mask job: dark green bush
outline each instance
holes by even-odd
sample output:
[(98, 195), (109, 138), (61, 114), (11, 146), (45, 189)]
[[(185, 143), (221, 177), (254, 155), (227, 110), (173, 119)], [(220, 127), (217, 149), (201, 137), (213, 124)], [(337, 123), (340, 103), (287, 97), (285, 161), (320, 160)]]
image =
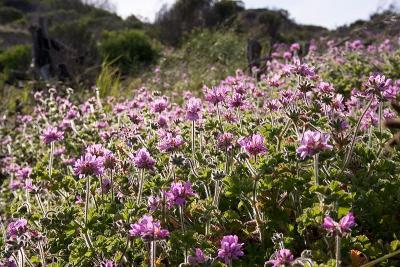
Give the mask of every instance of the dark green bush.
[(127, 30), (125, 31), (117, 31), (105, 32), (102, 40), (99, 46), (100, 53), (102, 57), (103, 61), (112, 61), (118, 66), (123, 73), (133, 73), (138, 71), (143, 65), (152, 63), (157, 56), (157, 51), (152, 45), (150, 40), (143, 32), (136, 30)]
[(16, 76), (20, 76), (20, 73), (24, 73), (28, 70), (31, 60), (31, 47), (28, 45), (18, 45), (7, 49), (0, 54), (0, 81), (7, 82), (12, 81)]
[(5, 7), (11, 7), (19, 10), (23, 12), (32, 12), (35, 8), (35, 2), (37, 1), (31, 0), (3, 0), (2, 3)]
[(6, 7), (0, 7), (0, 24), (6, 24), (20, 19), (23, 18), (23, 13), (19, 10), (15, 8), (11, 7), (8, 7), (4, 6)]

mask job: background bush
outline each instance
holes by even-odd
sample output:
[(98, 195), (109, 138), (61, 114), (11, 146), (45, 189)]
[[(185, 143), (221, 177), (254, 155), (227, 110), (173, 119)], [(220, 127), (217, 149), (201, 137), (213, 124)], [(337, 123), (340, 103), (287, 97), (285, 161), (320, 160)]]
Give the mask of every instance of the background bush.
[(6, 24), (17, 20), (23, 18), (23, 13), (17, 9), (12, 7), (0, 7), (0, 24)]
[(103, 61), (113, 61), (120, 69), (124, 73), (133, 73), (138, 71), (140, 67), (153, 62), (157, 56), (157, 51), (153, 46), (150, 39), (142, 32), (137, 30), (127, 30), (123, 31), (115, 31), (105, 32), (102, 40), (99, 46), (100, 53)]
[(28, 45), (18, 45), (7, 49), (4, 52), (0, 53), (0, 83), (5, 82), (9, 82), (13, 80), (17, 76), (19, 72), (26, 72), (28, 69), (32, 59), (31, 54), (31, 47)]

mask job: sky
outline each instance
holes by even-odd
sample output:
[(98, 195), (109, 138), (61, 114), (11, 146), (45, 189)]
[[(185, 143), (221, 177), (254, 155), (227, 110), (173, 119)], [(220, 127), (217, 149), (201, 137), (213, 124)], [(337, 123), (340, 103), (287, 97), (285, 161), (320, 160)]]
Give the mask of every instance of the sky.
[[(370, 15), (379, 9), (388, 7), (395, 0), (244, 0), (246, 8), (261, 8), (265, 7), (272, 8), (285, 9), (289, 11), (290, 17), (298, 23), (305, 24), (320, 25), (332, 29), (342, 25), (351, 23), (359, 19), (368, 19)], [(117, 13), (122, 16), (126, 17), (133, 14), (144, 20), (150, 21), (154, 21), (155, 15), (160, 8), (165, 4), (170, 5), (176, 0), (109, 0), (115, 5)]]

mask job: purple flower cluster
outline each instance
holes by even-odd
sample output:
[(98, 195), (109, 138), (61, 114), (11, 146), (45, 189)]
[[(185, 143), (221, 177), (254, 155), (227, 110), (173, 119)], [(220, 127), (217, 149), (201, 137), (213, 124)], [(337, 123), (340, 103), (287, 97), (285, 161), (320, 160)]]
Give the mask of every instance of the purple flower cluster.
[(153, 169), (156, 162), (151, 156), (149, 152), (148, 152), (146, 148), (142, 148), (137, 151), (135, 156), (133, 159), (135, 166), (140, 169), (146, 169), (150, 170)]
[(377, 97), (382, 98), (382, 97), (387, 100), (396, 98), (397, 92), (393, 86), (392, 85), (392, 81), (391, 79), (387, 79), (384, 75), (377, 74), (375, 75), (371, 75), (368, 80), (367, 84), (367, 92), (375, 94)]
[(187, 102), (185, 106), (186, 114), (186, 119), (191, 121), (195, 121), (200, 119), (200, 113), (202, 109), (202, 103), (200, 99), (199, 98), (191, 97)]
[(302, 159), (304, 159), (309, 156), (312, 156), (316, 154), (325, 150), (329, 150), (333, 148), (332, 146), (328, 144), (328, 143), (330, 136), (329, 134), (316, 131), (307, 130), (303, 135), (300, 141), (300, 147), (298, 147), (297, 152)]
[(175, 204), (179, 206), (185, 205), (187, 198), (192, 197), (190, 196), (195, 196), (195, 194), (192, 188), (190, 181), (186, 181), (185, 183), (179, 182), (173, 182), (170, 187), (169, 191), (165, 192), (166, 197), (168, 201), (168, 206), (171, 207)]
[(290, 250), (288, 249), (281, 249), (275, 253), (274, 254), (272, 257), (272, 259), (266, 262), (266, 264), (270, 264), (274, 267), (278, 267), (283, 265), (286, 266), (285, 264), (289, 264), (293, 262), (294, 261), (294, 257)]
[(225, 264), (229, 264), (233, 260), (235, 260), (244, 255), (244, 253), (242, 250), (244, 243), (239, 243), (238, 238), (236, 235), (227, 235), (229, 236), (224, 236), (222, 240), (221, 241), (221, 245), (219, 249), (218, 250), (218, 257), (224, 260)]
[(222, 148), (226, 150), (226, 149), (230, 149), (233, 145), (233, 134), (228, 132), (226, 132), (221, 134), (220, 134), (217, 139), (218, 143), (217, 144), (219, 148)]
[(104, 174), (105, 169), (115, 169), (118, 162), (118, 160), (115, 156), (110, 150), (105, 148), (100, 144), (95, 144), (88, 146), (85, 150), (85, 154), (81, 156), (81, 158), (75, 161), (74, 166), (74, 170), (75, 174), (82, 178), (88, 175), (96, 176), (100, 176)]
[(262, 155), (266, 153), (268, 151), (264, 143), (264, 137), (259, 134), (255, 134), (249, 137), (243, 137), (238, 140), (239, 145), (243, 148), (244, 148), (247, 153), (252, 156)]
[(75, 162), (74, 166), (74, 170), (75, 174), (80, 176), (78, 177), (82, 178), (88, 176), (100, 176), (104, 173), (103, 158), (90, 154), (87, 153)]
[(28, 231), (28, 224), (26, 219), (18, 219), (13, 222), (9, 223), (7, 227), (7, 231), (6, 234), (7, 238), (14, 239), (22, 235)]
[(155, 100), (154, 100), (152, 104), (151, 105), (151, 110), (156, 113), (160, 113), (165, 110), (168, 106), (168, 102), (166, 98), (160, 98)]
[(351, 212), (346, 215), (347, 216), (342, 217), (339, 223), (335, 222), (330, 216), (326, 216), (324, 219), (322, 226), (325, 229), (336, 234), (342, 234), (350, 231), (350, 230), (355, 224), (355, 218), (352, 212)]
[(200, 248), (196, 248), (195, 251), (194, 255), (188, 257), (188, 261), (191, 266), (197, 266), (197, 265), (205, 263), (208, 259), (208, 258)]
[(167, 133), (161, 137), (158, 147), (159, 147), (160, 151), (169, 152), (176, 150), (178, 148), (184, 144), (184, 141), (181, 135), (177, 134), (178, 135), (173, 135), (175, 134), (167, 132), (169, 133)]
[(206, 87), (204, 88), (205, 100), (215, 105), (216, 105), (221, 102), (224, 102), (226, 97), (227, 97), (228, 91), (229, 91), (227, 87), (223, 85), (219, 85), (221, 86), (217, 86), (213, 87), (210, 89)]
[(161, 239), (165, 238), (169, 235), (169, 231), (161, 228), (161, 225), (159, 221), (155, 221), (151, 215), (144, 215), (137, 223), (133, 224), (130, 225), (131, 229), (129, 232), (130, 236), (134, 237), (138, 237), (140, 236), (143, 240), (147, 241)]
[(58, 130), (57, 128), (53, 127), (47, 127), (42, 133), (41, 138), (45, 144), (48, 144), (52, 142), (59, 141), (64, 139), (64, 132)]

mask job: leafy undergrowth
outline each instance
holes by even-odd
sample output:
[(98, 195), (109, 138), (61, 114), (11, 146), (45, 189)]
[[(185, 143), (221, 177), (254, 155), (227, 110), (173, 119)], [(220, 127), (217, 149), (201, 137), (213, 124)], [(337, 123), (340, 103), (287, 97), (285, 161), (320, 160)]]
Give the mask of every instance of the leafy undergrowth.
[[(398, 266), (400, 262), (396, 255), (400, 242), (400, 190), (398, 141), (384, 125), (384, 121), (394, 129), (399, 126), (389, 102), (396, 100), (400, 89), (397, 46), (391, 41), (366, 49), (360, 42), (356, 41), (339, 48), (331, 46), (322, 54), (313, 50), (300, 62), (296, 55), (298, 46), (279, 47), (274, 59), (259, 81), (238, 71), (216, 85), (203, 88), (203, 97), (197, 98), (187, 91), (180, 97), (169, 91), (163, 93), (141, 86), (130, 99), (102, 98), (102, 92), (80, 104), (71, 89), (53, 88), (35, 94), (36, 105), (31, 113), (19, 116), (14, 126), (4, 115), (1, 121), (1, 173), (0, 211), (2, 222), (1, 257), (5, 266), (217, 266), (323, 266), (361, 266), (378, 258), (379, 266)], [(164, 72), (160, 69), (155, 72), (156, 77)], [(279, 57), (285, 51), (286, 61)]]

